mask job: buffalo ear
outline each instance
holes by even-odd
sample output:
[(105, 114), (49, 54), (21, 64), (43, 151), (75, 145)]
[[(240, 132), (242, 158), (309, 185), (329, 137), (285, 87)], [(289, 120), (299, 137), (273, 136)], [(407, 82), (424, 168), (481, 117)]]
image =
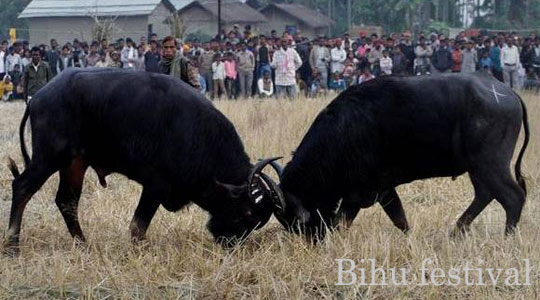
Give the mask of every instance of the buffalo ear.
[(237, 185), (222, 183), (216, 180), (216, 185), (218, 189), (226, 194), (227, 198), (238, 199), (242, 196), (242, 194), (246, 192), (247, 187), (244, 183), (244, 185)]

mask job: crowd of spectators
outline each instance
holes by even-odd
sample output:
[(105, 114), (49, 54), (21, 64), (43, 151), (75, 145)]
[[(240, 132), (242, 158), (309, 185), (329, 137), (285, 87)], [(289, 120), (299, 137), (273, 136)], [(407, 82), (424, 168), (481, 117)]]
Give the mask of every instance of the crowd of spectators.
[[(198, 39), (182, 42), (177, 40), (171, 45), (194, 71), (189, 74), (196, 82), (187, 82), (212, 99), (231, 99), (255, 97), (265, 98), (286, 96), (293, 98), (301, 94), (307, 97), (315, 97), (333, 90), (337, 92), (380, 76), (396, 75), (415, 76), (442, 73), (460, 73), (485, 72), (514, 88), (539, 89), (540, 63), (540, 37), (534, 33), (524, 36), (514, 33), (502, 33), (469, 37), (463, 32), (453, 38), (434, 33), (428, 34), (421, 33), (414, 42), (408, 32), (358, 37), (351, 37), (347, 34), (338, 38), (319, 37), (311, 41), (298, 32), (295, 36), (286, 32), (278, 35), (275, 30), (268, 36), (253, 34), (248, 26), (242, 33), (237, 25), (228, 34), (224, 32), (211, 41), (202, 43)], [(164, 55), (163, 41), (155, 34), (151, 34), (149, 42), (145, 36), (136, 41), (130, 38), (121, 39), (111, 42), (107, 40), (87, 42), (76, 40), (61, 46), (53, 39), (49, 45), (37, 45), (32, 48), (26, 40), (10, 45), (4, 40), (0, 47), (0, 93), (2, 100), (25, 97), (29, 93), (26, 78), (38, 73), (51, 78), (68, 68), (106, 67), (130, 69), (143, 72), (162, 72)], [(46, 70), (38, 69), (40, 59), (45, 62)]]

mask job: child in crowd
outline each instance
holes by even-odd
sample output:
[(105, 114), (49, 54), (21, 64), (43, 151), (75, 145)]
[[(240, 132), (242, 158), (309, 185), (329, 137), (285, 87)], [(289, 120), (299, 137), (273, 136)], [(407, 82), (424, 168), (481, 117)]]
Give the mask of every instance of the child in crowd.
[(9, 73), (12, 82), (14, 87), (13, 93), (12, 95), (13, 99), (20, 99), (23, 97), (22, 92), (20, 94), (18, 90), (22, 89), (22, 80), (23, 74), (21, 70), (21, 65), (17, 63), (14, 67), (13, 71)]
[(296, 86), (297, 96), (303, 94), (307, 96), (308, 92), (308, 88), (306, 83), (301, 77), (299, 72), (297, 72), (296, 75)]
[(343, 91), (346, 88), (344, 79), (340, 77), (340, 73), (336, 71), (337, 72), (333, 73), (329, 84), (329, 89), (339, 92)]
[(273, 94), (274, 87), (273, 86), (273, 81), (272, 83), (270, 72), (266, 71), (264, 71), (262, 77), (257, 81), (258, 90), (260, 98), (268, 98), (272, 96)]
[(321, 90), (321, 76), (320, 72), (315, 72), (312, 74), (313, 78), (310, 89), (310, 97), (316, 97)]
[(342, 75), (345, 82), (346, 87), (348, 87), (352, 85), (354, 77), (355, 66), (353, 60), (347, 59), (345, 63), (345, 65), (344, 70)]
[(0, 96), (2, 101), (7, 101), (11, 99), (12, 99), (13, 87), (13, 83), (11, 82), (11, 78), (9, 75), (5, 75), (3, 79), (0, 83)]
[(491, 58), (489, 57), (489, 53), (486, 51), (484, 51), (480, 60), (480, 69), (482, 72), (491, 73), (491, 68), (492, 70), (493, 64)]

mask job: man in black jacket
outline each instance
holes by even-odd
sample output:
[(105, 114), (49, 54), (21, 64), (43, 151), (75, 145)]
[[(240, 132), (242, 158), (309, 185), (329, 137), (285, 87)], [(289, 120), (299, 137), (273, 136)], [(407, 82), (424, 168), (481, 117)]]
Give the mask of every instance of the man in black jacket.
[(51, 73), (53, 77), (57, 75), (57, 71), (58, 69), (60, 52), (58, 49), (58, 44), (56, 40), (55, 39), (51, 39), (50, 43), (51, 49), (46, 54), (45, 59), (48, 63)]
[(444, 40), (440, 40), (440, 45), (433, 55), (432, 60), (433, 65), (435, 70), (438, 72), (443, 73), (447, 73), (450, 69), (452, 65), (452, 54), (450, 50), (447, 45), (447, 41), (445, 38)]

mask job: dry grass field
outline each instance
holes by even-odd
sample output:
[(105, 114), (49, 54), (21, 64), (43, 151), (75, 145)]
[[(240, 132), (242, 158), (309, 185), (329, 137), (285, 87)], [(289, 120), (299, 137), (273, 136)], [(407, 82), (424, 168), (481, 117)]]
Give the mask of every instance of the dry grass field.
[[(89, 243), (84, 249), (75, 246), (54, 201), (58, 180), (57, 176), (52, 177), (29, 203), (25, 212), (21, 243), (21, 255), (17, 258), (0, 257), (0, 299), (44, 299), (57, 298), (114, 299), (488, 299), (540, 299), (540, 95), (522, 94), (528, 106), (532, 138), (524, 159), (524, 172), (527, 178), (529, 193), (517, 234), (508, 238), (503, 236), (505, 216), (502, 207), (494, 200), (473, 224), (471, 234), (461, 240), (448, 237), (458, 217), (472, 201), (473, 190), (467, 175), (456, 179), (442, 178), (415, 182), (398, 188), (412, 229), (407, 236), (396, 229), (378, 205), (362, 210), (350, 230), (333, 233), (321, 245), (311, 245), (302, 238), (285, 232), (275, 219), (251, 236), (243, 247), (226, 250), (215, 244), (205, 226), (208, 215), (194, 205), (173, 214), (160, 208), (149, 229), (147, 243), (136, 247), (130, 245), (128, 227), (141, 191), (140, 186), (119, 175), (109, 176), (107, 189), (101, 187), (93, 171), (88, 171), (79, 209), (81, 224)], [(329, 100), (216, 102), (216, 106), (234, 123), (252, 159), (280, 155), (284, 156), (282, 163), (286, 162), (319, 111), (328, 104)], [(436, 286), (432, 284), (421, 286), (417, 284), (377, 286), (364, 285), (338, 286), (338, 258), (351, 258), (369, 271), (371, 265), (359, 263), (361, 259), (375, 259), (378, 268), (406, 268), (416, 275), (427, 257), (434, 261), (428, 268), (464, 268), (466, 264), (474, 268), (517, 268), (521, 277), (526, 275), (524, 259), (530, 260), (530, 285), (510, 286), (504, 284), (504, 273), (495, 286), (485, 277), (483, 286), (449, 285)], [(25, 106), (20, 103), (0, 103), (0, 148), (3, 154), (0, 170), (0, 232), (6, 231), (11, 201), (11, 176), (4, 163), (8, 155), (14, 157), (20, 164), (22, 160), (19, 148), (18, 126)]]

